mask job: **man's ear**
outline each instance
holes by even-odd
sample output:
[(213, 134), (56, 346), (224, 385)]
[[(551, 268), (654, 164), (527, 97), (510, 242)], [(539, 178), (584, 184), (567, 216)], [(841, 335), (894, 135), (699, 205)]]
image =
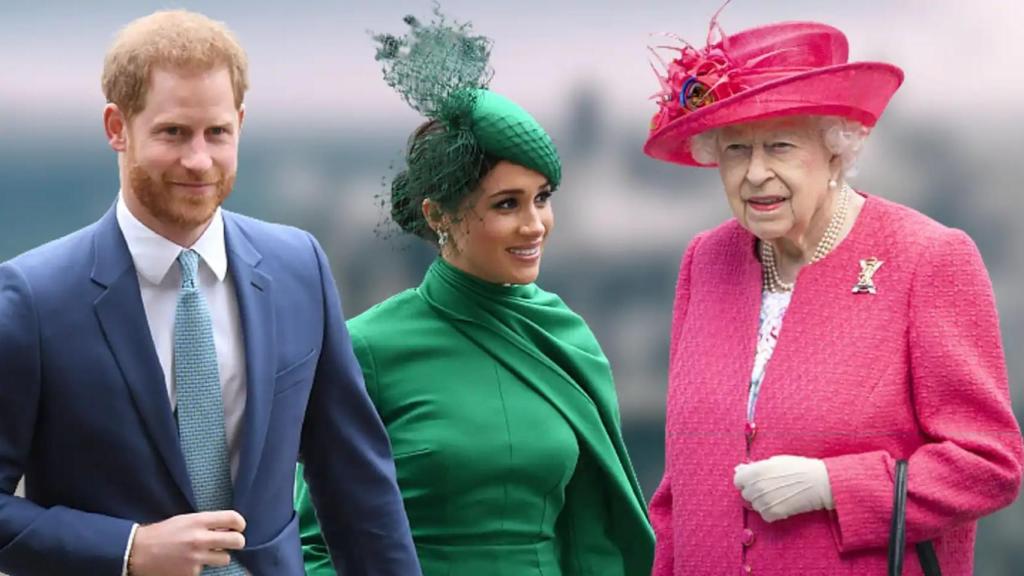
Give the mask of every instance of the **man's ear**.
[(110, 147), (117, 152), (125, 152), (127, 149), (127, 126), (128, 122), (124, 114), (116, 104), (109, 103), (104, 107), (103, 114), (103, 122), (105, 131)]

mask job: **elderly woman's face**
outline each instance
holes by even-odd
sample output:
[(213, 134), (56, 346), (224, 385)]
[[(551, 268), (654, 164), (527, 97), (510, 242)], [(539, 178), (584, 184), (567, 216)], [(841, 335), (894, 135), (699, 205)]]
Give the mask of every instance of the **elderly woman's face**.
[(772, 119), (721, 128), (717, 141), (720, 174), (731, 210), (742, 226), (762, 240), (775, 240), (783, 237), (800, 240), (824, 206), (830, 178), (838, 178), (840, 161), (825, 147), (817, 121), (808, 117), (799, 116), (790, 118)]

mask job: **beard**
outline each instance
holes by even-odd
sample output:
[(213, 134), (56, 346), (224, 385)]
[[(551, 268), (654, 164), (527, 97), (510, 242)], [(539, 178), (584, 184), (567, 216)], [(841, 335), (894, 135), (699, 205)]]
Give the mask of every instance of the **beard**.
[(217, 209), (231, 193), (235, 180), (235, 173), (225, 175), (221, 170), (214, 168), (204, 172), (187, 171), (180, 175), (175, 175), (172, 181), (182, 183), (202, 183), (214, 185), (214, 194), (192, 194), (174, 187), (164, 174), (160, 179), (154, 178), (129, 157), (129, 180), (137, 200), (152, 217), (163, 225), (180, 230), (190, 230), (206, 224), (212, 217)]

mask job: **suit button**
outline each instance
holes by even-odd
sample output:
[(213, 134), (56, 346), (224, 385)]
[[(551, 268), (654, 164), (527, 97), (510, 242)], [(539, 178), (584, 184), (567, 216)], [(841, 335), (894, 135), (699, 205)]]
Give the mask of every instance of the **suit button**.
[(756, 436), (757, 430), (756, 423), (748, 421), (745, 425), (744, 429), (745, 433), (748, 443), (752, 442)]
[(752, 573), (752, 567), (748, 564), (746, 564), (742, 566), (741, 570), (741, 574), (744, 575), (748, 575)]
[(748, 528), (743, 530), (742, 537), (741, 541), (742, 541), (743, 546), (748, 547), (752, 546), (756, 539), (755, 533), (750, 529)]

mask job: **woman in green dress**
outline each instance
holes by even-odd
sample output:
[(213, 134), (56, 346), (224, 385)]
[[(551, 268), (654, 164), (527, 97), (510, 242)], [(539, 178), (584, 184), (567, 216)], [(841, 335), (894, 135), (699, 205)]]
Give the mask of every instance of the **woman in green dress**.
[[(440, 253), (419, 286), (392, 297), (349, 321), (348, 326), (368, 389), (391, 439), (400, 486), (424, 576), (646, 576), (651, 570), (654, 542), (641, 493), (622, 440), (616, 394), (608, 362), (587, 325), (556, 296), (534, 285), (553, 217), (550, 199), (561, 178), (560, 160), (550, 138), (528, 113), (507, 99), (487, 90), (489, 39), (472, 35), (468, 25), (449, 24), (440, 15), (428, 25), (407, 16), (412, 31), (404, 37), (376, 36), (387, 82), (429, 119), (411, 136), (406, 169), (392, 183), (391, 215), (396, 225), (437, 245)], [(334, 575), (300, 467), (296, 495), (307, 575)]]

